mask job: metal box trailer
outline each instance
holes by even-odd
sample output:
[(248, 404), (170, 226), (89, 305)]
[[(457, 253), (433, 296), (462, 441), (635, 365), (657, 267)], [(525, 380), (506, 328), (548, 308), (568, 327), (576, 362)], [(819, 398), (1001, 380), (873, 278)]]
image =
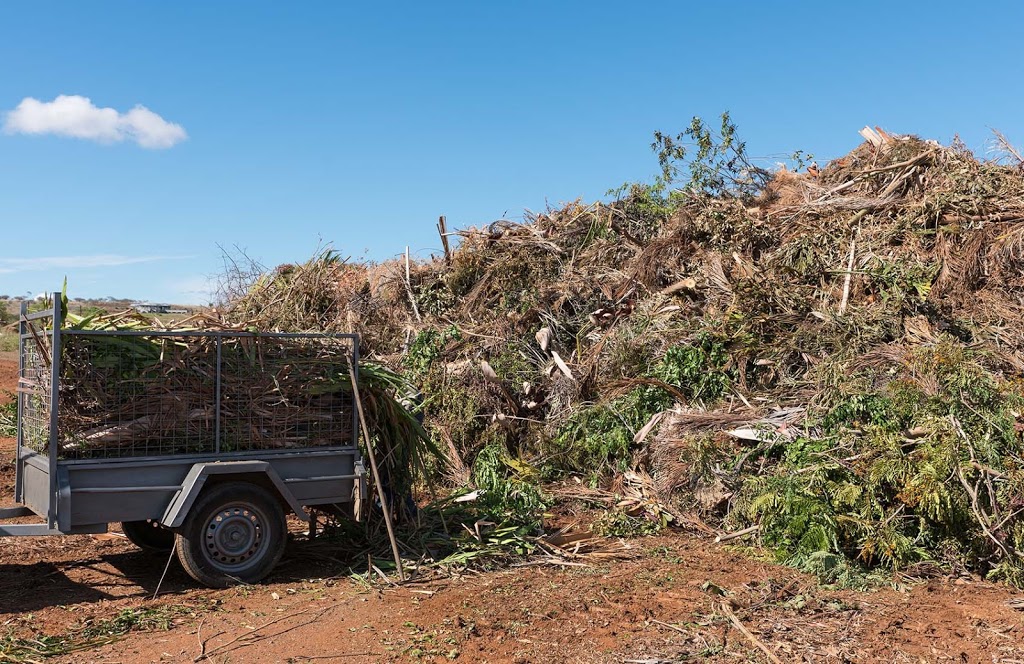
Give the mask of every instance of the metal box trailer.
[[(307, 403), (256, 402), (245, 390), (256, 381), (276, 380), (298, 363), (311, 361), (292, 349), (308, 344), (318, 344), (317, 368), (348, 376), (348, 366), (358, 367), (358, 339), (355, 335), (287, 334), (211, 331), (163, 332), (68, 329), (63, 325), (60, 294), (54, 294), (52, 308), (31, 314), (23, 303), (19, 327), (19, 367), (15, 507), (0, 509), (0, 537), (100, 533), (119, 521), (127, 537), (142, 548), (175, 552), (187, 572), (199, 582), (215, 587), (259, 581), (270, 572), (282, 555), (287, 534), (286, 513), (308, 521), (310, 507), (351, 513), (354, 503), (365, 499), (364, 465), (357, 445), (358, 415), (351, 395), (311, 396)], [(62, 375), (62, 360), (92, 342), (129, 349), (140, 342), (140, 336), (159, 352), (146, 370), (159, 377), (159, 371), (189, 372), (195, 387), (146, 400), (133, 392), (133, 375), (126, 371), (121, 379), (116, 365), (108, 371), (115, 389), (124, 389), (116, 419), (100, 431), (81, 432), (68, 425), (60, 404), (75, 390)], [(205, 344), (207, 365), (189, 365), (177, 352), (188, 344)], [(267, 420), (273, 416), (287, 425), (287, 436)], [(25, 524), (32, 515), (42, 520)]]

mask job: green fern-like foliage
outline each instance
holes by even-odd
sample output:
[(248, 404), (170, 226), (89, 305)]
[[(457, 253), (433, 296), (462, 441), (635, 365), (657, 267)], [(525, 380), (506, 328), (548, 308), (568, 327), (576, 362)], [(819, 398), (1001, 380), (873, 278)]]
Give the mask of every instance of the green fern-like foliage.
[(919, 561), (940, 559), (951, 546), (969, 568), (1017, 583), (1023, 581), (1024, 528), (1013, 514), (1024, 502), (1024, 445), (1014, 423), (1024, 394), (1019, 383), (999, 380), (984, 365), (990, 358), (953, 344), (938, 344), (913, 352), (903, 366), (885, 368), (888, 381), (850, 379), (852, 385), (877, 384), (875, 391), (850, 393), (835, 400), (820, 418), (819, 436), (799, 438), (769, 451), (778, 461), (769, 474), (742, 480), (732, 520), (740, 524), (760, 524), (762, 540), (781, 560), (802, 568), (828, 571), (826, 578), (853, 580), (862, 578), (830, 563), (830, 556), (840, 556), (854, 566), (895, 570)]

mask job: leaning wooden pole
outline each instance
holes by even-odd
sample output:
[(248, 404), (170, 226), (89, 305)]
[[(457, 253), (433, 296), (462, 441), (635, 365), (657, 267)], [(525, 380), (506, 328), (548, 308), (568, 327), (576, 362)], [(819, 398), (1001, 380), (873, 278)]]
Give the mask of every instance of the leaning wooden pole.
[(421, 323), (422, 319), (418, 307), (414, 293), (411, 286), (410, 265), (410, 251), (408, 245), (405, 250), (405, 285), (410, 302), (417, 321)]
[(383, 513), (386, 527), (400, 581), (404, 583), (405, 577), (398, 545), (391, 518), (391, 514), (389, 506), (380, 477), (373, 442), (368, 432), (355, 369), (352, 362), (349, 362), (349, 373), (361, 428), (366, 445), (371, 470)]
[(439, 219), (437, 227), (443, 247), (445, 260), (446, 264), (450, 265), (452, 258), (448, 237), (448, 232), (446, 224), (446, 217), (442, 215)]

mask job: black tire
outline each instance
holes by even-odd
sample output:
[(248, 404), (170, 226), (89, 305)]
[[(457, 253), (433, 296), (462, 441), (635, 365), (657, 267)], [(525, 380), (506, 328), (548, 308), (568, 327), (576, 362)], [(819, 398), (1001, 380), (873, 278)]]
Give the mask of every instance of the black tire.
[(161, 526), (157, 522), (150, 520), (139, 521), (121, 522), (122, 531), (129, 540), (144, 551), (158, 553), (169, 553), (175, 546), (175, 536), (173, 532)]
[(269, 574), (281, 558), (285, 547), (287, 529), (284, 512), (276, 497), (264, 488), (247, 482), (231, 482), (215, 485), (204, 490), (192, 507), (176, 538), (175, 546), (178, 558), (187, 573), (197, 581), (209, 587), (222, 588), (241, 583), (249, 584), (258, 582)]

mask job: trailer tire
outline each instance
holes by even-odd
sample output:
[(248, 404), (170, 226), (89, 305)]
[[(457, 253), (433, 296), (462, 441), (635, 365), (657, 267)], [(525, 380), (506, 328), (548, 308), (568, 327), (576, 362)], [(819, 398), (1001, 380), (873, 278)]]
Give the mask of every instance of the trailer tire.
[(175, 547), (179, 559), (186, 572), (197, 581), (209, 587), (222, 588), (240, 583), (249, 584), (258, 582), (269, 574), (279, 561), (284, 551), (287, 533), (284, 511), (276, 497), (264, 488), (248, 482), (230, 482), (209, 486), (196, 500), (176, 538)]
[(123, 534), (135, 545), (147, 552), (162, 553), (170, 552), (175, 547), (175, 536), (173, 532), (161, 526), (153, 520), (122, 522), (121, 527)]

